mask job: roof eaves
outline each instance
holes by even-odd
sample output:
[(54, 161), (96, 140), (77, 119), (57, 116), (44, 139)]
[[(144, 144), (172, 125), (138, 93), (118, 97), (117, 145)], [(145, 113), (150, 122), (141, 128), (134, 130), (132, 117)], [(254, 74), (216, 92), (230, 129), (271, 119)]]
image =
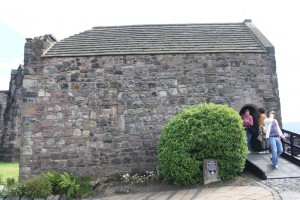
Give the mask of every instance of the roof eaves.
[(218, 50), (198, 51), (180, 51), (173, 50), (169, 51), (156, 51), (136, 52), (117, 52), (111, 53), (113, 52), (101, 53), (78, 53), (62, 54), (58, 54), (42, 55), (43, 58), (63, 57), (72, 57), (99, 56), (112, 56), (131, 55), (136, 55), (163, 54), (194, 54), (213, 53), (264, 53), (267, 51), (261, 50), (220, 50), (222, 51)]
[(267, 50), (270, 53), (275, 53), (275, 51), (274, 47), (270, 41), (256, 28), (252, 22), (252, 20), (248, 19), (247, 18), (244, 22), (244, 23), (248, 28), (254, 35), (259, 41)]

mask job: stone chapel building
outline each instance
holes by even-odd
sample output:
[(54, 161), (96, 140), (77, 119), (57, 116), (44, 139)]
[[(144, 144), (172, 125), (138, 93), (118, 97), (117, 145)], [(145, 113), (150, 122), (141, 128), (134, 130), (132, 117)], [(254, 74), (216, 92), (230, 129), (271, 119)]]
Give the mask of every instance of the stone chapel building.
[(212, 102), (220, 104), (227, 104), (240, 113), (246, 108), (250, 108), (253, 115), (257, 115), (257, 108), (276, 108), (280, 122), (280, 105), (274, 48), (264, 35), (252, 24), (251, 20), (246, 20), (242, 23), (147, 25), (97, 27), (58, 41), (51, 34), (27, 40), (25, 45), (24, 64), (12, 72), (12, 79), (9, 91), (0, 91), (1, 133), (0, 160), (20, 160), (20, 175), (22, 180), (42, 172), (53, 170), (70, 172), (76, 174), (91, 174), (95, 177), (107, 178), (115, 174), (121, 174), (136, 170), (154, 170), (157, 162), (156, 153), (156, 145), (163, 126), (173, 116), (186, 106), (206, 102)]

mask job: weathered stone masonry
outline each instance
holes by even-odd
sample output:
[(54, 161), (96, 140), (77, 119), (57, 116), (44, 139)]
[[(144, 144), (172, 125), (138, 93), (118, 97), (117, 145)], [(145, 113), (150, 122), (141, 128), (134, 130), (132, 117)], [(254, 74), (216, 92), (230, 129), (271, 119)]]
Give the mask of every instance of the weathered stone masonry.
[(0, 160), (3, 161), (15, 162), (19, 161), (20, 157), (20, 115), (21, 94), (22, 82), (22, 76), (23, 70), (21, 65), (17, 70), (11, 70), (11, 79), (9, 89), (8, 91), (0, 91), (0, 114), (1, 112), (0, 121)]
[[(115, 34), (122, 32), (122, 39), (108, 38), (102, 41), (104, 53), (93, 53), (92, 39), (88, 40), (87, 36), (96, 34), (97, 29), (83, 33), (85, 37), (80, 37), (76, 48), (66, 40), (58, 43), (54, 37), (50, 35), (27, 40), (25, 48), (24, 76), (23, 80), (21, 112), (21, 147), (20, 166), (21, 178), (24, 179), (44, 171), (54, 170), (71, 172), (75, 174), (91, 174), (96, 177), (107, 178), (115, 174), (127, 173), (133, 170), (154, 170), (157, 163), (156, 152), (156, 144), (164, 124), (184, 107), (205, 102), (210, 102), (226, 104), (239, 111), (246, 105), (251, 105), (255, 107), (276, 108), (280, 115), (280, 104), (275, 63), (274, 48), (265, 41), (257, 39), (259, 35), (254, 28), (246, 41), (251, 40), (251, 45), (243, 47), (238, 46), (237, 50), (229, 49), (234, 46), (212, 50), (192, 50), (178, 49), (182, 43), (178, 42), (168, 49), (171, 53), (159, 51), (157, 47), (161, 41), (168, 40), (168, 32), (160, 33), (160, 29), (171, 31), (178, 26), (169, 26), (149, 27), (156, 35), (163, 34), (165, 39), (159, 39), (151, 49), (152, 54), (135, 49), (135, 53), (122, 52), (122, 44), (137, 48), (136, 39), (152, 37), (144, 32), (139, 36), (141, 27), (120, 28)], [(127, 31), (136, 31), (134, 40), (125, 39)], [(103, 33), (111, 31), (116, 28), (98, 29)], [(256, 46), (251, 50), (252, 40), (257, 40)], [(144, 41), (146, 51), (153, 39), (149, 43)], [(187, 34), (190, 30), (194, 31), (193, 26), (188, 26)], [(248, 30), (239, 25), (245, 33), (249, 34)], [(200, 40), (194, 38), (192, 42), (197, 44)], [(116, 45), (115, 49), (107, 47)], [(183, 40), (189, 41), (190, 36)], [(55, 44), (62, 44), (61, 48)], [(214, 28), (212, 35), (216, 32)]]
[[(34, 106), (25, 108), (31, 119), (33, 118), (37, 121), (30, 123), (31, 131), (24, 131), (28, 144), (23, 150), (22, 165), (30, 168), (32, 173), (51, 170), (66, 170), (78, 174), (96, 174), (102, 178), (117, 172), (124, 173), (136, 168), (147, 170), (153, 170), (156, 164), (155, 147), (163, 125), (175, 114), (179, 112), (182, 107), (203, 102), (226, 103), (236, 108), (236, 102), (241, 101), (257, 105), (267, 105), (266, 99), (274, 96), (274, 91), (271, 81), (265, 82), (272, 79), (272, 56), (257, 54), (235, 54), (204, 55), (194, 54), (192, 55), (163, 55), (141, 56), (104, 56), (100, 57), (51, 59), (44, 59), (44, 67), (40, 80), (33, 80), (31, 89), (35, 89), (37, 95)], [(264, 72), (257, 75), (257, 71)]]

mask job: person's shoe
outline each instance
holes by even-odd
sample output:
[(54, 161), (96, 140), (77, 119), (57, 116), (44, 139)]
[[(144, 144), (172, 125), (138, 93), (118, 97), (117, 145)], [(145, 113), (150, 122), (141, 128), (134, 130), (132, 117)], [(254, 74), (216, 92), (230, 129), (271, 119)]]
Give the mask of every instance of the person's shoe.
[(271, 163), (272, 161), (272, 157), (270, 157)]
[(273, 170), (278, 170), (278, 166), (272, 166)]

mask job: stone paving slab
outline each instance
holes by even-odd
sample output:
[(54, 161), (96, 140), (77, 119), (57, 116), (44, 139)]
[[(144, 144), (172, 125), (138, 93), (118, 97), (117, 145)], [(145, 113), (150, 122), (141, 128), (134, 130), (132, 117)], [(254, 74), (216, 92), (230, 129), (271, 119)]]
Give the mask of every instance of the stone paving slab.
[(148, 193), (142, 193), (130, 195), (118, 195), (107, 197), (99, 198), (105, 200), (129, 200), (133, 199), (138, 200), (236, 200), (257, 199), (270, 200), (274, 200), (274, 197), (271, 191), (270, 191), (265, 188), (258, 186), (226, 186), (224, 187), (207, 188), (201, 189), (202, 188), (196, 189), (191, 189), (175, 191), (158, 192)]
[(275, 170), (272, 168), (272, 164), (270, 158), (271, 154), (259, 154), (253, 153), (255, 154), (250, 154), (247, 156), (247, 160), (258, 167), (263, 171), (264, 171), (267, 178), (267, 179), (286, 178), (299, 178), (300, 176), (300, 167), (293, 163), (283, 158), (279, 157), (279, 169)]

